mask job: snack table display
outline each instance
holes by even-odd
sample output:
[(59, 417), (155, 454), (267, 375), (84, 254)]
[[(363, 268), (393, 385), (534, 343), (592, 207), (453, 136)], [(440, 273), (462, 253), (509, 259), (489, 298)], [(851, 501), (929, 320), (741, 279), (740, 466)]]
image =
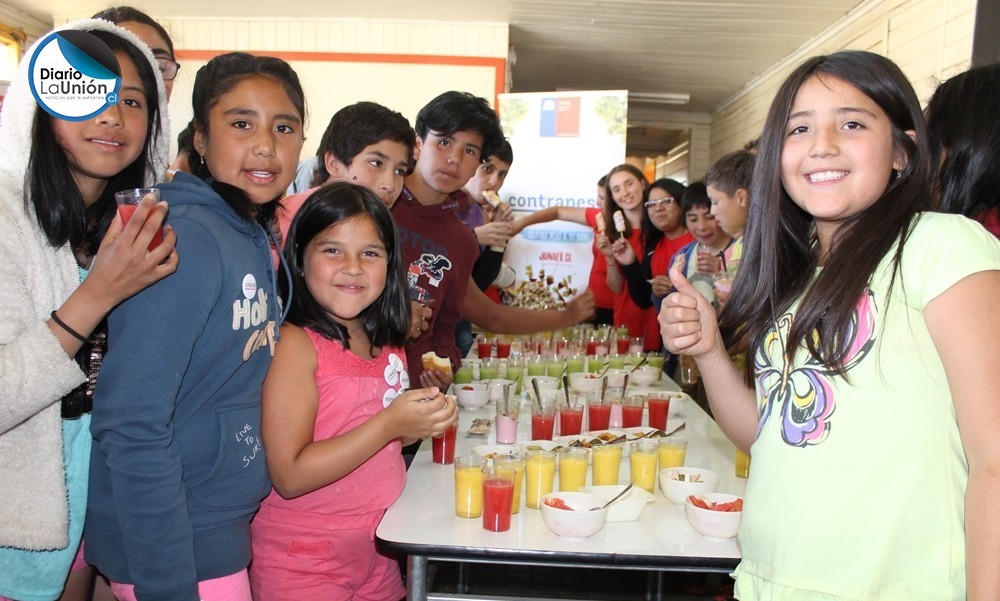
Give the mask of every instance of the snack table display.
[[(644, 569), (660, 571), (730, 572), (740, 560), (737, 539), (716, 539), (705, 537), (693, 529), (685, 515), (685, 506), (671, 503), (656, 486), (653, 501), (647, 505), (637, 520), (608, 522), (595, 534), (585, 539), (563, 538), (552, 533), (543, 523), (540, 511), (526, 507), (522, 498), (520, 511), (512, 516), (510, 531), (497, 533), (485, 530), (481, 519), (466, 519), (455, 516), (455, 466), (432, 463), (430, 441), (424, 441), (409, 468), (406, 485), (399, 498), (386, 512), (376, 532), (376, 544), (384, 551), (408, 555), (408, 596), (409, 600), (440, 599), (428, 590), (427, 569), (428, 560), (615, 569)], [(672, 411), (667, 422), (667, 432), (685, 422), (684, 434), (688, 442), (685, 465), (711, 470), (721, 475), (717, 491), (743, 496), (746, 480), (735, 476), (735, 448), (714, 422), (696, 403), (688, 399), (677, 413)], [(472, 428), (474, 420), (493, 420), (497, 412), (492, 402), (480, 408), (460, 410), (456, 456), (474, 455), (473, 447), (495, 444), (495, 427), (490, 427), (487, 434), (474, 434), (469, 431), (485, 432), (485, 428)], [(530, 398), (517, 396), (522, 405), (517, 436), (518, 443), (528, 442), (531, 430)], [(629, 458), (623, 457), (618, 482), (626, 485), (630, 479)], [(659, 389), (679, 391), (675, 383), (665, 377)], [(591, 485), (592, 470), (588, 470), (586, 484)], [(554, 491), (559, 489), (557, 476)]]

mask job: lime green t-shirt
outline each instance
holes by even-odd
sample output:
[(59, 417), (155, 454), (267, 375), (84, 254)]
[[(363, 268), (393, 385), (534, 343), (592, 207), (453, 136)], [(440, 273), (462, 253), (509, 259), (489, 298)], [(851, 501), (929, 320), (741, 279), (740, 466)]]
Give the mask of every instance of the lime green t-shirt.
[(977, 223), (956, 215), (921, 214), (905, 247), (901, 268), (887, 302), (893, 249), (881, 263), (857, 307), (847, 371), (850, 382), (829, 373), (800, 349), (786, 365), (783, 347), (797, 304), (774, 324), (769, 336), (754, 357), (760, 420), (739, 539), (743, 560), (736, 572), (736, 596), (743, 601), (784, 599), (937, 601), (965, 599), (964, 497), (968, 470), (945, 372), (922, 315), (927, 304), (963, 278), (979, 271), (1000, 270), (1000, 243)]

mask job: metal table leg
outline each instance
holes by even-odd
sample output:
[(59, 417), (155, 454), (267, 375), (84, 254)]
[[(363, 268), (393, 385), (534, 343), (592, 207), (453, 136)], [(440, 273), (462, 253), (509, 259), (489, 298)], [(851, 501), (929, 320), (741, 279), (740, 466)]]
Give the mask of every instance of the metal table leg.
[(407, 601), (427, 601), (427, 572), (428, 560), (426, 556), (411, 555), (407, 555)]

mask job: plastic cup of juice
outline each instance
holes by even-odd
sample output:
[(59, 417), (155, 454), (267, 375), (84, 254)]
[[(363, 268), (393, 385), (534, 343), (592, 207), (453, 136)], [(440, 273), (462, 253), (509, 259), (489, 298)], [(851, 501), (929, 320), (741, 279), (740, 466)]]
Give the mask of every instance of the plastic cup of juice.
[(559, 491), (564, 492), (576, 492), (581, 487), (586, 485), (586, 479), (589, 461), (589, 450), (581, 448), (562, 447), (558, 449), (559, 465)]
[(455, 452), (457, 432), (457, 423), (454, 424), (440, 436), (432, 438), (432, 462), (440, 464), (452, 464), (455, 460)]
[(582, 430), (583, 416), (583, 406), (577, 403), (563, 404), (558, 410), (559, 418), (559, 432), (560, 436), (576, 435), (580, 434)]
[(606, 355), (588, 355), (587, 366), (588, 373), (599, 373), (604, 369), (608, 361), (608, 356)]
[(459, 368), (454, 375), (454, 384), (467, 384), (472, 382), (473, 378), (473, 368), (471, 364), (463, 361)]
[(479, 518), (483, 512), (483, 469), (487, 463), (486, 459), (478, 456), (457, 457), (454, 462), (455, 472), (455, 509), (457, 517), (470, 518)]
[(553, 451), (539, 450), (530, 450), (526, 452), (525, 462), (524, 483), (525, 503), (528, 508), (538, 509), (543, 496), (552, 492), (556, 467), (556, 455)]
[(543, 396), (538, 402), (532, 403), (531, 428), (531, 440), (552, 440), (554, 432), (555, 420), (555, 406), (554, 399)]
[(665, 430), (670, 401), (670, 396), (654, 393), (647, 396), (648, 414), (648, 423), (649, 427), (659, 430)]
[(624, 369), (626, 356), (625, 354), (616, 354), (608, 356), (608, 364), (609, 368), (614, 369)]
[(559, 359), (550, 359), (547, 363), (547, 376), (558, 378), (561, 377), (566, 367), (566, 361)]
[(735, 476), (742, 478), (748, 478), (751, 461), (751, 457), (737, 448), (735, 452)]
[(623, 452), (623, 447), (619, 444), (606, 444), (604, 445), (597, 445), (592, 448), (592, 484), (595, 486), (618, 484), (619, 478), (619, 474)]
[[(160, 190), (156, 188), (136, 188), (132, 189), (126, 189), (114, 193), (118, 213), (124, 223), (128, 223), (143, 198), (147, 196), (152, 196), (155, 203), (160, 202)], [(154, 235), (148, 246), (148, 250), (153, 250), (162, 242), (163, 236), (162, 227)]]
[(493, 463), (495, 467), (504, 467), (514, 470), (514, 487), (512, 505), (512, 513), (515, 514), (519, 513), (521, 503), (524, 475), (525, 459), (517, 455), (494, 456)]
[(495, 359), (489, 358), (481, 361), (480, 366), (480, 380), (485, 381), (495, 379), (499, 377), (499, 361)]
[(566, 368), (567, 374), (577, 373), (581, 373), (585, 371), (586, 357), (581, 354), (573, 354), (568, 357), (566, 361)]
[(665, 362), (665, 356), (660, 353), (652, 352), (647, 355), (647, 364), (651, 366), (656, 367), (661, 373), (658, 377), (658, 382), (662, 377), (662, 372), (663, 366)]
[(513, 394), (520, 394), (523, 388), (524, 368), (524, 362), (522, 358), (518, 357), (512, 357), (507, 360), (507, 365), (506, 378), (512, 380), (514, 384)]
[(540, 357), (535, 357), (527, 362), (527, 376), (545, 376), (546, 372), (547, 364), (544, 358)]
[(611, 404), (610, 400), (602, 402), (599, 396), (596, 396), (590, 400), (588, 407), (588, 427), (590, 431), (605, 430), (609, 428), (611, 413)]
[(481, 336), (477, 339), (477, 354), (480, 359), (488, 358), (494, 356), (495, 344), (495, 339), (489, 337)]
[(498, 338), (496, 342), (496, 349), (497, 353), (496, 356), (501, 359), (508, 358), (511, 352), (511, 340), (504, 338)]
[(630, 465), (631, 479), (635, 480), (636, 484), (653, 494), (657, 477), (657, 442), (647, 440), (640, 440), (631, 442), (630, 453)]
[(494, 532), (504, 532), (510, 529), (515, 483), (515, 470), (508, 467), (494, 467), (486, 467), (482, 469), (483, 478), (482, 489), (483, 505), (482, 516), (484, 529)]
[(622, 402), (622, 427), (626, 428), (637, 427), (641, 427), (645, 400), (645, 396), (639, 395), (632, 395), (625, 398)]
[(658, 448), (660, 469), (684, 466), (686, 457), (687, 439), (675, 435), (673, 436), (660, 438)]

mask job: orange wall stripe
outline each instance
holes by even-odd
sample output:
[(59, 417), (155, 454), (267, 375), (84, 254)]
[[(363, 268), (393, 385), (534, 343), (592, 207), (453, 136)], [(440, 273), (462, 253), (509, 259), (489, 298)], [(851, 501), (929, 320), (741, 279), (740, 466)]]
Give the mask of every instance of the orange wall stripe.
[[(494, 68), (494, 108), (499, 109), (498, 95), (504, 90), (505, 82), (506, 59), (501, 58), (443, 55), (386, 54), (370, 53), (305, 52), (287, 51), (267, 52), (259, 51), (248, 51), (252, 54), (272, 56), (288, 61), (347, 62), (410, 64), (490, 67)], [(208, 60), (230, 51), (218, 50), (179, 50), (175, 54), (176, 58), (182, 60)]]

